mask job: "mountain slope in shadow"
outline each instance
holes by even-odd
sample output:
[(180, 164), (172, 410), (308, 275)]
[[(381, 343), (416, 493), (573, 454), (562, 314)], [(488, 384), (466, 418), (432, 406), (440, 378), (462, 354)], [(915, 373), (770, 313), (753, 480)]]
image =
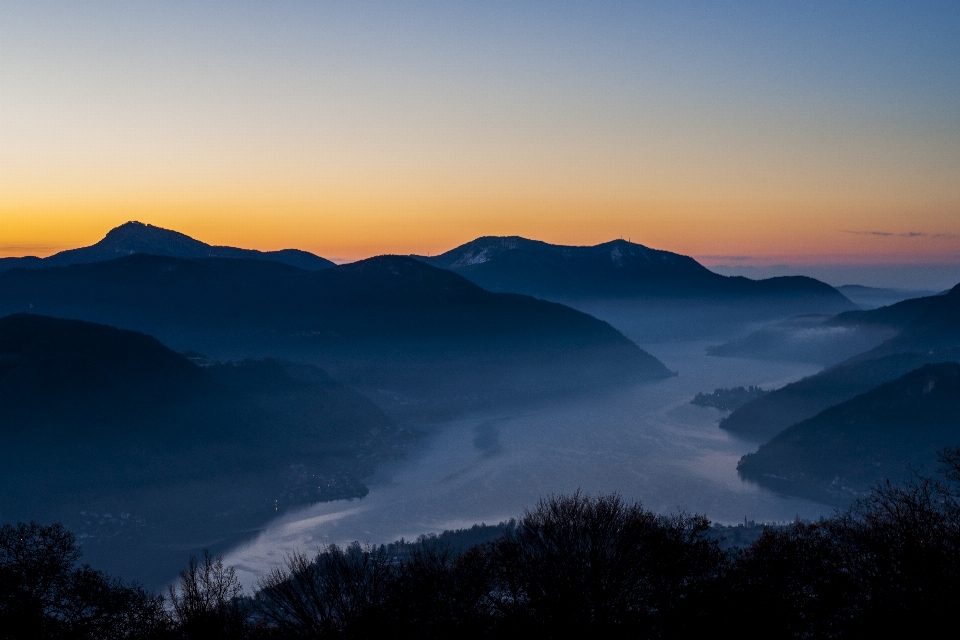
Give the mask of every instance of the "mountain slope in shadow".
[(708, 347), (708, 355), (723, 357), (740, 357), (780, 361), (785, 360), (808, 362), (831, 366), (875, 348), (914, 322), (932, 305), (939, 301), (940, 296), (928, 296), (898, 302), (889, 306), (868, 310), (851, 310), (833, 316), (815, 315), (797, 316), (761, 328), (744, 337), (719, 345)]
[(482, 237), (435, 257), (416, 257), (433, 265), (454, 271), (488, 290), (527, 294), (552, 299), (615, 298), (649, 297), (666, 298), (812, 298), (839, 311), (854, 307), (839, 291), (815, 279), (800, 276), (753, 280), (716, 274), (687, 256), (649, 248), (621, 239), (593, 246), (563, 246), (517, 237)]
[(19, 258), (0, 258), (0, 271), (15, 268), (35, 268), (100, 262), (134, 254), (145, 254), (184, 258), (237, 258), (274, 261), (312, 271), (320, 270), (334, 266), (333, 262), (302, 250), (292, 249), (265, 252), (224, 246), (212, 246), (178, 232), (134, 221), (123, 224), (109, 231), (103, 239), (91, 246), (63, 251), (46, 258), (29, 257)]
[(960, 345), (960, 285), (957, 285), (943, 295), (931, 297), (928, 305), (895, 336), (860, 357), (865, 358), (876, 357), (892, 353), (899, 353), (911, 351), (931, 351)]
[(455, 272), (489, 290), (525, 294), (566, 304), (610, 323), (640, 345), (679, 340), (729, 339), (742, 334), (744, 325), (809, 313), (832, 314), (856, 307), (842, 293), (820, 281), (804, 277), (781, 277), (762, 280), (724, 276), (710, 271), (688, 256), (652, 249), (622, 239), (588, 247), (554, 245), (518, 237), (482, 237), (435, 257), (416, 256), (420, 260)]
[(142, 331), (181, 351), (193, 350), (222, 361), (270, 356), (298, 360), (322, 366), (339, 380), (371, 390), (379, 401), (389, 397), (394, 406), (421, 406), (438, 403), (459, 408), (661, 378), (671, 375), (665, 366), (607, 324), (568, 307), (524, 296), (490, 293), (455, 274), (405, 257), (385, 256), (311, 273), (269, 261), (211, 259), (189, 260), (147, 255), (135, 255), (107, 262), (39, 270), (18, 269), (0, 273), (0, 313), (27, 312), (82, 319)]
[[(198, 540), (236, 539), (238, 533), (260, 525), (288, 506), (335, 498), (359, 497), (366, 492), (361, 480), (380, 461), (398, 456), (409, 436), (386, 417), (369, 399), (330, 379), (321, 369), (276, 361), (253, 361), (199, 367), (147, 335), (86, 322), (20, 314), (0, 318), (0, 476), (0, 517), (4, 520), (62, 520), (85, 533), (85, 545), (112, 565), (128, 563), (138, 578), (146, 568), (136, 559), (145, 552), (159, 556), (158, 570), (173, 574), (182, 554), (170, 554), (170, 547), (188, 547)], [(92, 530), (81, 512), (133, 514), (133, 521), (118, 521), (113, 530)]]
[[(722, 420), (720, 426), (741, 437), (764, 440), (772, 437), (792, 424), (811, 417), (830, 406), (848, 400), (877, 386), (894, 380), (910, 371), (926, 364), (960, 360), (960, 285), (945, 295), (920, 299), (911, 307), (902, 303), (891, 307), (901, 307), (891, 312), (889, 307), (866, 312), (866, 320), (880, 318), (899, 317), (906, 327), (896, 335), (876, 347), (812, 376), (786, 386), (741, 407)], [(863, 315), (855, 321), (864, 322)]]
[(868, 491), (871, 486), (887, 478), (896, 483), (911, 478), (911, 468), (932, 471), (936, 466), (936, 455), (939, 450), (960, 443), (960, 364), (951, 362), (926, 365), (899, 378), (830, 408), (781, 432), (755, 453), (744, 456), (738, 465), (739, 475), (779, 491), (839, 503), (846, 503)]
[(862, 394), (927, 364), (952, 360), (960, 360), (960, 348), (929, 353), (917, 353), (897, 354), (874, 359), (844, 363), (772, 391), (763, 397), (745, 404), (720, 421), (720, 427), (740, 437), (751, 440), (762, 441), (773, 437), (791, 425), (811, 417), (828, 408)]

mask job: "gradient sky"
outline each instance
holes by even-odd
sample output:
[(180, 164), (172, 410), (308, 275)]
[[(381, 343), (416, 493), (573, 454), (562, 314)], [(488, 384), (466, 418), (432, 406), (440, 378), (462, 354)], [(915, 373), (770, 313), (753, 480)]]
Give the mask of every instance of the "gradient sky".
[(115, 225), (134, 219), (178, 230), (210, 243), (267, 249), (298, 247), (341, 261), (382, 253), (436, 253), (481, 235), (520, 235), (564, 244), (591, 244), (619, 237), (697, 257), (707, 264), (852, 263), (960, 263), (960, 3), (802, 2), (737, 3), (389, 2), (143, 2), (7, 2), (0, 4), (0, 255), (41, 255), (94, 242)]

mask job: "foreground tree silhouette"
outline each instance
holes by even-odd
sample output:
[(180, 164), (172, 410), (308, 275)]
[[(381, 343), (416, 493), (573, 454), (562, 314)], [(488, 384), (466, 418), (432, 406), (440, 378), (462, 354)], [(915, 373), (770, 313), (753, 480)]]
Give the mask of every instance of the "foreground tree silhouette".
[(135, 585), (125, 585), (86, 565), (77, 565), (81, 554), (73, 535), (59, 524), (44, 526), (33, 522), (0, 526), (0, 637), (11, 640), (22, 638), (85, 638), (108, 639), (157, 637), (167, 629), (161, 598), (148, 594)]
[(578, 492), (569, 497), (557, 496), (542, 501), (519, 521), (516, 531), (495, 544), (492, 550), (498, 588), (491, 594), (495, 605), (512, 627), (534, 631), (548, 637), (567, 637), (570, 633), (617, 637), (655, 637), (692, 631), (709, 611), (708, 600), (716, 588), (725, 566), (725, 557), (717, 542), (707, 538), (709, 523), (703, 516), (663, 516), (644, 510), (639, 503), (628, 504), (617, 494), (592, 498)]
[(277, 567), (260, 581), (254, 607), (258, 614), (281, 631), (292, 636), (315, 637), (348, 631), (353, 632), (367, 625), (372, 625), (381, 611), (388, 585), (396, 573), (383, 548), (361, 548), (358, 542), (343, 548), (331, 544), (311, 559), (301, 552), (289, 555), (284, 567)]
[(489, 594), (496, 588), (487, 546), (475, 547), (461, 554), (456, 554), (445, 544), (422, 539), (410, 552), (410, 556), (397, 566), (380, 613), (360, 634), (366, 637), (444, 639), (453, 637), (466, 639), (485, 637), (495, 630), (497, 635), (504, 636), (504, 629), (496, 627), (498, 620)]
[(960, 601), (960, 508), (956, 481), (960, 479), (960, 450), (947, 450), (942, 454), (947, 484), (923, 477), (899, 487), (888, 482), (879, 485), (847, 511), (817, 524), (797, 524), (787, 530), (766, 530), (757, 542), (735, 556), (729, 582), (727, 611), (731, 620), (751, 621), (737, 631), (745, 638), (846, 638), (936, 635)]
[(224, 565), (221, 557), (213, 558), (208, 550), (204, 550), (202, 559), (191, 556), (187, 568), (181, 571), (178, 585), (168, 587), (174, 627), (180, 636), (191, 639), (239, 638), (244, 636), (247, 627), (245, 610), (241, 604), (242, 588), (233, 568)]

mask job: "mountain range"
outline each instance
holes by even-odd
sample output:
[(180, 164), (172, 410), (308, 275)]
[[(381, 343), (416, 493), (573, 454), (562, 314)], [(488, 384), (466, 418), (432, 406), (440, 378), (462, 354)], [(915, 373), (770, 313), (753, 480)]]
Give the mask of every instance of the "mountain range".
[(237, 258), (274, 261), (312, 271), (320, 270), (334, 266), (333, 262), (302, 250), (288, 249), (267, 252), (223, 246), (213, 246), (194, 239), (184, 234), (143, 223), (132, 221), (110, 230), (104, 238), (92, 246), (63, 251), (46, 258), (29, 257), (15, 258), (0, 258), (0, 271), (15, 268), (35, 268), (95, 263), (135, 254), (145, 254), (184, 258)]
[[(707, 269), (689, 257), (620, 240), (589, 247), (563, 246), (515, 237), (482, 237), (436, 257), (412, 256), (419, 261), (457, 273), (491, 292), (517, 293), (559, 302), (616, 325), (632, 339), (644, 343), (678, 339), (735, 336), (744, 322), (755, 322), (812, 313), (833, 314), (856, 306), (835, 289), (814, 279), (802, 277), (782, 277), (759, 280), (722, 276)], [(179, 233), (131, 221), (110, 231), (102, 241), (90, 247), (65, 251), (47, 258), (0, 258), (0, 270), (85, 264), (138, 254), (196, 259), (212, 257), (273, 261), (313, 271), (333, 267), (332, 262), (306, 252), (293, 250), (263, 252), (208, 245)]]
[(488, 292), (455, 274), (407, 257), (384, 256), (313, 272), (270, 261), (214, 258), (193, 259), (137, 254), (104, 262), (43, 269), (15, 269), (0, 273), (0, 314), (28, 312), (97, 322), (148, 333), (179, 351), (192, 350), (218, 360), (277, 357), (318, 364), (345, 383), (371, 390), (380, 399), (392, 397), (397, 405), (414, 406), (423, 398), (440, 398), (460, 406), (667, 377), (671, 371), (606, 323), (565, 306), (524, 296)]
[(797, 298), (816, 299), (839, 310), (854, 307), (839, 291), (820, 281), (803, 276), (779, 277), (762, 280), (723, 276), (711, 271), (688, 256), (650, 248), (624, 240), (617, 240), (593, 246), (563, 246), (517, 237), (481, 237), (437, 256), (416, 258), (435, 266), (451, 270), (491, 291), (518, 293), (551, 299), (629, 298)]
[(943, 295), (905, 301), (879, 309), (842, 314), (832, 320), (837, 324), (885, 325), (893, 329), (899, 326), (901, 330), (878, 346), (818, 373), (774, 391), (737, 409), (721, 421), (721, 427), (743, 437), (766, 439), (772, 437), (790, 425), (813, 416), (822, 410), (898, 378), (909, 371), (930, 363), (960, 360), (960, 284)]
[(921, 312), (905, 325), (901, 332), (859, 357), (863, 359), (881, 356), (886, 354), (913, 351), (932, 351), (960, 346), (960, 284), (944, 294), (920, 300), (929, 300)]
[(960, 444), (960, 363), (948, 362), (927, 365), (863, 394), (829, 408), (782, 431), (752, 454), (743, 457), (737, 467), (741, 475), (774, 489), (833, 502), (846, 502), (867, 492), (871, 486), (885, 479), (898, 483), (911, 478), (912, 471), (935, 472), (938, 450)]
[[(896, 343), (877, 351), (881, 344), (899, 334), (920, 318), (928, 309), (941, 304), (948, 291), (941, 294), (904, 300), (887, 306), (868, 310), (850, 310), (832, 316), (822, 315), (798, 316), (767, 325), (743, 337), (718, 345), (707, 347), (707, 353), (714, 356), (810, 362), (832, 366), (854, 357), (865, 358), (925, 348), (918, 345), (914, 347)], [(960, 344), (960, 340), (955, 336), (939, 339), (927, 346), (935, 349)]]
[[(378, 461), (398, 456), (408, 436), (368, 399), (312, 366), (269, 360), (198, 366), (150, 336), (98, 324), (26, 314), (0, 317), (0, 496), (0, 519), (5, 520), (60, 520), (90, 534), (84, 549), (112, 565), (129, 561), (138, 566), (137, 557), (151, 549), (170, 563), (170, 546), (188, 545), (258, 526), (286, 507), (325, 499), (363, 496), (362, 480)], [(144, 525), (121, 521), (110, 531), (93, 529), (81, 512), (134, 514)], [(162, 572), (175, 572), (174, 566), (155, 567)]]

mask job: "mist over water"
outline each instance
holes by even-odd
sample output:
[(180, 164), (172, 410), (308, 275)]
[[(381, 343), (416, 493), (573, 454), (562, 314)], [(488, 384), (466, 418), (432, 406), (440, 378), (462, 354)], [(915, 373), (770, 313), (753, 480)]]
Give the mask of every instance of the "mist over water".
[(781, 496), (738, 479), (735, 466), (741, 455), (756, 450), (756, 444), (734, 438), (716, 426), (722, 412), (689, 404), (696, 392), (750, 384), (772, 389), (818, 371), (813, 364), (706, 357), (707, 342), (676, 342), (642, 346), (680, 374), (661, 382), (508, 411), (480, 414), (433, 426), (421, 446), (402, 460), (384, 467), (369, 481), (370, 494), (361, 500), (320, 503), (280, 517), (251, 542), (229, 552), (224, 560), (235, 567), (249, 589), (259, 575), (283, 561), (285, 555), (296, 548), (310, 552), (327, 543), (382, 543), (479, 523), (495, 523), (517, 516), (548, 494), (572, 492), (579, 488), (592, 494), (619, 491), (627, 500), (641, 500), (646, 508), (661, 512), (684, 511), (702, 513), (716, 522), (783, 521), (832, 514), (832, 506)]

